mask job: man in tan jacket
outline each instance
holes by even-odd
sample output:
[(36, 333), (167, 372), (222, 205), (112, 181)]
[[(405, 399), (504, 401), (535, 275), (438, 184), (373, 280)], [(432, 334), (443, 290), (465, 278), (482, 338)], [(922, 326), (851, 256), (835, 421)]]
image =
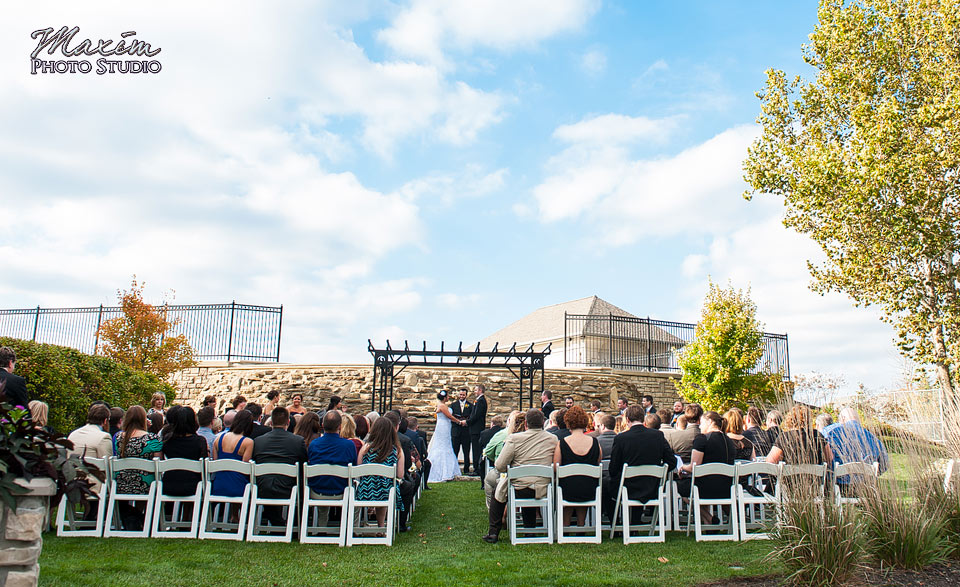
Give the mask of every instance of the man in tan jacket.
[[(534, 408), (526, 413), (526, 431), (509, 435), (506, 440), (495, 464), (498, 471), (504, 474), (509, 466), (530, 465), (545, 465), (552, 466), (554, 453), (558, 440), (556, 436), (543, 430), (544, 415), (541, 410)], [(489, 532), (481, 538), (490, 544), (498, 541), (508, 498), (507, 478), (503, 476), (497, 486), (494, 498), (491, 502), (489, 512)], [(517, 498), (542, 498), (546, 493), (549, 479), (541, 477), (523, 477), (513, 481)], [(523, 517), (525, 527), (533, 527), (536, 522), (536, 508), (524, 508)]]
[[(109, 430), (110, 409), (104, 403), (96, 403), (89, 408), (86, 425), (73, 431), (68, 435), (68, 440), (72, 442), (74, 447), (70, 452), (81, 457), (94, 458), (108, 458), (113, 456), (113, 445)], [(96, 478), (90, 478), (94, 491), (99, 491), (100, 483)]]

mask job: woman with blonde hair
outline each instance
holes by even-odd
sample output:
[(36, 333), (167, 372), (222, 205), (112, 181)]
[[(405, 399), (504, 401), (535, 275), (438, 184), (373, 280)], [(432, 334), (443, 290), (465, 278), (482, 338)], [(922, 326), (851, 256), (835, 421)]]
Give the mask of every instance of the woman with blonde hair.
[(361, 448), (363, 443), (357, 436), (357, 424), (353, 417), (349, 414), (341, 413), (342, 416), (340, 432), (341, 437), (352, 441), (356, 445), (358, 453)]
[(29, 402), (28, 407), (31, 415), (31, 419), (35, 428), (41, 428), (50, 433), (53, 433), (53, 428), (48, 425), (48, 404), (38, 400), (33, 400)]
[(624, 416), (620, 415), (616, 417), (616, 423), (614, 431), (618, 434), (630, 428)]
[(164, 417), (166, 413), (165, 407), (166, 397), (162, 392), (157, 392), (152, 395), (150, 405), (151, 405), (150, 409), (145, 413), (148, 418), (153, 414), (158, 413)]
[(726, 435), (731, 439), (736, 450), (735, 458), (738, 460), (747, 460), (752, 461), (756, 455), (755, 449), (750, 440), (746, 438), (743, 434), (745, 427), (744, 419), (741, 410), (732, 409), (723, 414), (723, 418), (726, 424)]

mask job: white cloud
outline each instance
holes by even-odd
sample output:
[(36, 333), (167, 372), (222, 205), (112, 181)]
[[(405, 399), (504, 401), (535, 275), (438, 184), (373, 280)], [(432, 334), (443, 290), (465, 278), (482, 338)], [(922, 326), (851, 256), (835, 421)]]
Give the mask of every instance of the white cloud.
[(594, 145), (617, 145), (642, 141), (664, 142), (671, 135), (683, 117), (678, 116), (656, 119), (639, 116), (635, 117), (613, 113), (589, 117), (573, 124), (563, 125), (554, 130), (553, 137), (566, 143), (582, 143)]
[(470, 294), (442, 293), (437, 296), (437, 303), (445, 307), (453, 309), (461, 309), (468, 306), (474, 306), (481, 300), (481, 294)]
[(469, 164), (459, 173), (436, 173), (421, 177), (406, 183), (396, 192), (406, 200), (413, 202), (429, 199), (436, 199), (445, 205), (449, 205), (460, 199), (481, 197), (496, 193), (504, 187), (506, 178), (509, 172), (505, 167), (491, 172), (486, 172), (479, 166), (475, 164)]
[(583, 54), (580, 59), (580, 67), (585, 73), (591, 76), (598, 76), (606, 70), (607, 64), (607, 58), (605, 53), (598, 49), (591, 49)]
[(605, 115), (558, 128), (554, 135), (573, 143), (548, 161), (546, 178), (532, 190), (543, 222), (582, 218), (592, 226), (596, 238), (610, 245), (630, 244), (645, 236), (658, 236), (705, 232), (714, 234), (741, 221), (743, 215), (769, 205), (755, 203), (751, 209), (738, 197), (744, 188), (741, 178), (741, 162), (757, 131), (753, 125), (736, 127), (670, 157), (635, 160), (624, 143), (639, 136), (660, 136), (673, 121), (666, 122)]
[(503, 51), (532, 46), (554, 35), (579, 29), (599, 8), (599, 0), (489, 0), (485, 2), (466, 0), (413, 0), (408, 6), (399, 11), (389, 27), (379, 32), (378, 38), (399, 55), (444, 67), (451, 66), (445, 55), (447, 49), (466, 51), (476, 47), (487, 47)]

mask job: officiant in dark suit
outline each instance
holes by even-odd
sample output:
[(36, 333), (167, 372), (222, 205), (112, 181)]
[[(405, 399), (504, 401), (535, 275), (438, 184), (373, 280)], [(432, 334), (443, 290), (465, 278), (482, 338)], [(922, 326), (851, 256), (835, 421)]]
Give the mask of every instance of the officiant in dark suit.
[[(26, 383), (24, 378), (14, 374), (16, 362), (16, 353), (11, 347), (0, 347), (0, 382), (2, 382), (2, 386), (0, 386), (0, 401), (4, 401), (15, 407), (21, 405), (24, 409), (28, 409), (29, 399), (27, 394)], [(29, 410), (26, 415), (29, 419)]]
[(481, 452), (480, 440), (480, 436), (486, 426), (487, 403), (484, 394), (484, 386), (481, 384), (477, 384), (474, 389), (476, 398), (470, 415), (467, 419), (467, 426), (469, 433), (474, 468), (472, 473), (475, 477), (481, 475), (481, 464), (484, 457)]
[(450, 405), (450, 409), (455, 418), (464, 421), (464, 425), (459, 425), (453, 424), (451, 432), (451, 437), (454, 453), (458, 458), (462, 448), (463, 458), (463, 473), (467, 474), (470, 468), (470, 459), (471, 441), (470, 428), (466, 424), (473, 412), (473, 405), (467, 398), (468, 388), (460, 388), (457, 400)]

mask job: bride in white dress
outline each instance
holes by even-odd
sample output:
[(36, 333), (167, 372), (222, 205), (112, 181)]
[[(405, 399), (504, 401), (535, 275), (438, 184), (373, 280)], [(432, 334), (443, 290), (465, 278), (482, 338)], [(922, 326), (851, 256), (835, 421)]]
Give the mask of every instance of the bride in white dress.
[(460, 425), (461, 421), (453, 417), (446, 403), (448, 393), (442, 389), (437, 395), (436, 409), (437, 421), (435, 429), (427, 450), (431, 466), (428, 483), (443, 482), (454, 478), (460, 475), (460, 469), (458, 460), (453, 450), (451, 432), (452, 424)]

